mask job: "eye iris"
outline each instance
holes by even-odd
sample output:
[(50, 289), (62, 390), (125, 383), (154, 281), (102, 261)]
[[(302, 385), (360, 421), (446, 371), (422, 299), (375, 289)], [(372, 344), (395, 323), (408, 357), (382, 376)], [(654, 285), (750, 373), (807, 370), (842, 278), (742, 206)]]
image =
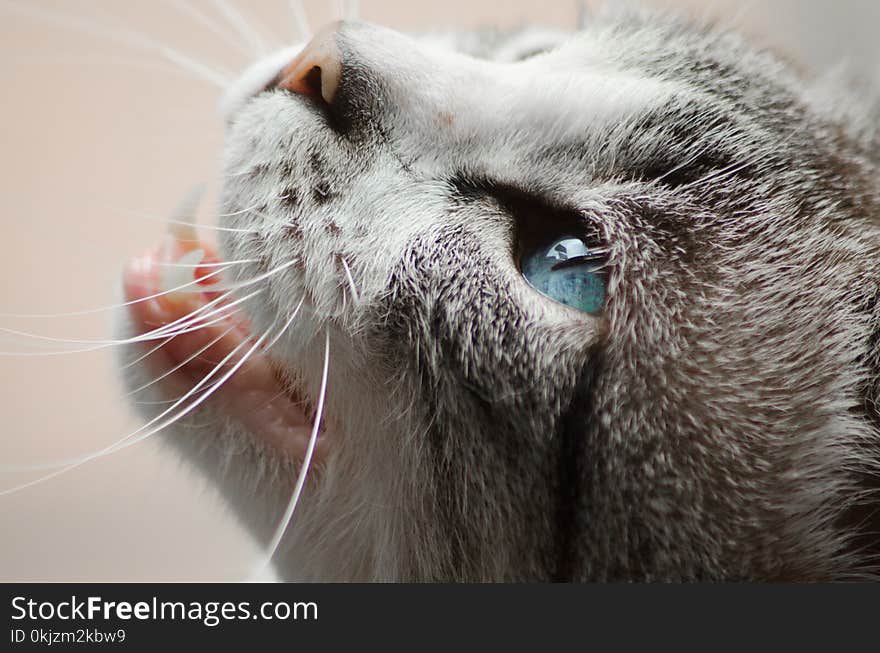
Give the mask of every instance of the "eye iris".
[(522, 264), (522, 272), (527, 281), (539, 292), (558, 302), (590, 314), (597, 314), (601, 312), (606, 292), (605, 281), (600, 271), (601, 261), (592, 256), (590, 249), (580, 238), (564, 237), (523, 257)]

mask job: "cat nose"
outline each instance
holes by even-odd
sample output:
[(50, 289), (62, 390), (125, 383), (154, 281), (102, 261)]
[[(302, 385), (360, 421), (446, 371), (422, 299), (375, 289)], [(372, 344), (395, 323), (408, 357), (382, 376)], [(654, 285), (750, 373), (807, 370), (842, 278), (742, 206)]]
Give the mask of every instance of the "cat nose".
[(337, 40), (340, 23), (336, 22), (328, 25), (318, 32), (299, 54), (290, 63), (285, 66), (275, 79), (274, 87), (322, 100), (328, 105), (332, 103), (338, 89), (342, 70), (342, 59)]

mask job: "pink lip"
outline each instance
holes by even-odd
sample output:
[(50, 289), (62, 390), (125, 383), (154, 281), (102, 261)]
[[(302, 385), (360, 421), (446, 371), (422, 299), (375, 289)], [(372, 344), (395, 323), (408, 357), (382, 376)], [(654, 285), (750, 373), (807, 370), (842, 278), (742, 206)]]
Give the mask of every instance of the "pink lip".
[[(208, 403), (245, 427), (255, 439), (292, 461), (301, 460), (304, 456), (313, 425), (310, 406), (275, 362), (264, 352), (255, 350), (233, 375), (215, 390)], [(175, 399), (185, 394), (216, 367), (219, 362), (239, 348), (203, 388), (209, 388), (251, 348), (249, 323), (237, 313), (224, 317), (221, 321), (175, 336), (139, 364), (149, 366), (151, 378), (157, 378), (175, 367), (181, 367), (154, 385), (165, 399)], [(131, 315), (141, 334), (183, 318), (221, 295), (210, 290), (210, 279), (204, 279), (206, 273), (216, 270), (212, 267), (194, 268), (194, 279), (202, 279), (203, 291), (196, 293), (160, 295), (161, 271), (172, 247), (172, 257), (178, 258), (182, 248), (167, 243), (130, 261), (124, 273), (124, 287), (127, 301), (133, 302), (130, 307)], [(327, 445), (326, 433), (322, 433), (316, 445), (315, 460), (321, 460)], [(203, 245), (206, 254), (204, 262), (214, 262), (218, 260), (212, 249)], [(160, 340), (142, 343), (145, 352), (157, 346)], [(204, 320), (213, 321), (220, 315)]]

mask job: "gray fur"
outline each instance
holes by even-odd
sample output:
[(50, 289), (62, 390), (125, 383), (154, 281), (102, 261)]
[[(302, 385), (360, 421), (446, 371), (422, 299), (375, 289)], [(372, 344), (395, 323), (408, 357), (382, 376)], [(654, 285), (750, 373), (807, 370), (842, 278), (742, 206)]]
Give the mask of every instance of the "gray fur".
[[(329, 455), (318, 466), (276, 561), (281, 577), (293, 579), (438, 580), (828, 580), (873, 577), (875, 570), (880, 380), (880, 139), (875, 110), (825, 84), (801, 78), (770, 53), (756, 51), (734, 34), (660, 15), (629, 13), (598, 16), (583, 30), (537, 56), (528, 32), (490, 39), (448, 39), (485, 59), (440, 51), (438, 36), (419, 41), (368, 25), (344, 24), (337, 39), (346, 57), (333, 126), (306, 101), (279, 91), (260, 92), (232, 115), (226, 157), (222, 213), (260, 206), (223, 224), (260, 230), (256, 236), (228, 233), (221, 244), (229, 259), (258, 257), (261, 263), (239, 273), (244, 279), (297, 257), (302, 263), (265, 282), (269, 295), (247, 305), (258, 332), (308, 297), (308, 315), (281, 343), (279, 358), (306, 395), (317, 396), (323, 328), (330, 328), (332, 349), (328, 411), (343, 425)], [(520, 210), (539, 220), (558, 211), (580, 214), (610, 248), (608, 305), (600, 318), (582, 315), (537, 295), (521, 278), (512, 251)], [(283, 503), (293, 472), (233, 427), (190, 430), (170, 437), (224, 487), (243, 518), (264, 540)], [(355, 303), (339, 267), (340, 256), (350, 265), (360, 299)], [(250, 453), (230, 456), (230, 439)], [(529, 57), (515, 64), (518, 41)], [(254, 459), (271, 472), (257, 475)]]

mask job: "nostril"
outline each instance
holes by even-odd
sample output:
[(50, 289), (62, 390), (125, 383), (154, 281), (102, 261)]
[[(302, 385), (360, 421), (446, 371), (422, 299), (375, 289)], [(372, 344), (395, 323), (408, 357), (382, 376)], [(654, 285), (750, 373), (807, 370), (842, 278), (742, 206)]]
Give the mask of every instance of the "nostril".
[(276, 79), (278, 88), (315, 98), (322, 98), (328, 105), (332, 103), (338, 89), (341, 73), (341, 57), (336, 41), (338, 24), (334, 23), (321, 30), (305, 47), (301, 53), (283, 69)]
[(303, 77), (300, 82), (303, 92), (314, 97), (323, 97), (322, 80), (322, 71), (320, 66), (313, 66)]

